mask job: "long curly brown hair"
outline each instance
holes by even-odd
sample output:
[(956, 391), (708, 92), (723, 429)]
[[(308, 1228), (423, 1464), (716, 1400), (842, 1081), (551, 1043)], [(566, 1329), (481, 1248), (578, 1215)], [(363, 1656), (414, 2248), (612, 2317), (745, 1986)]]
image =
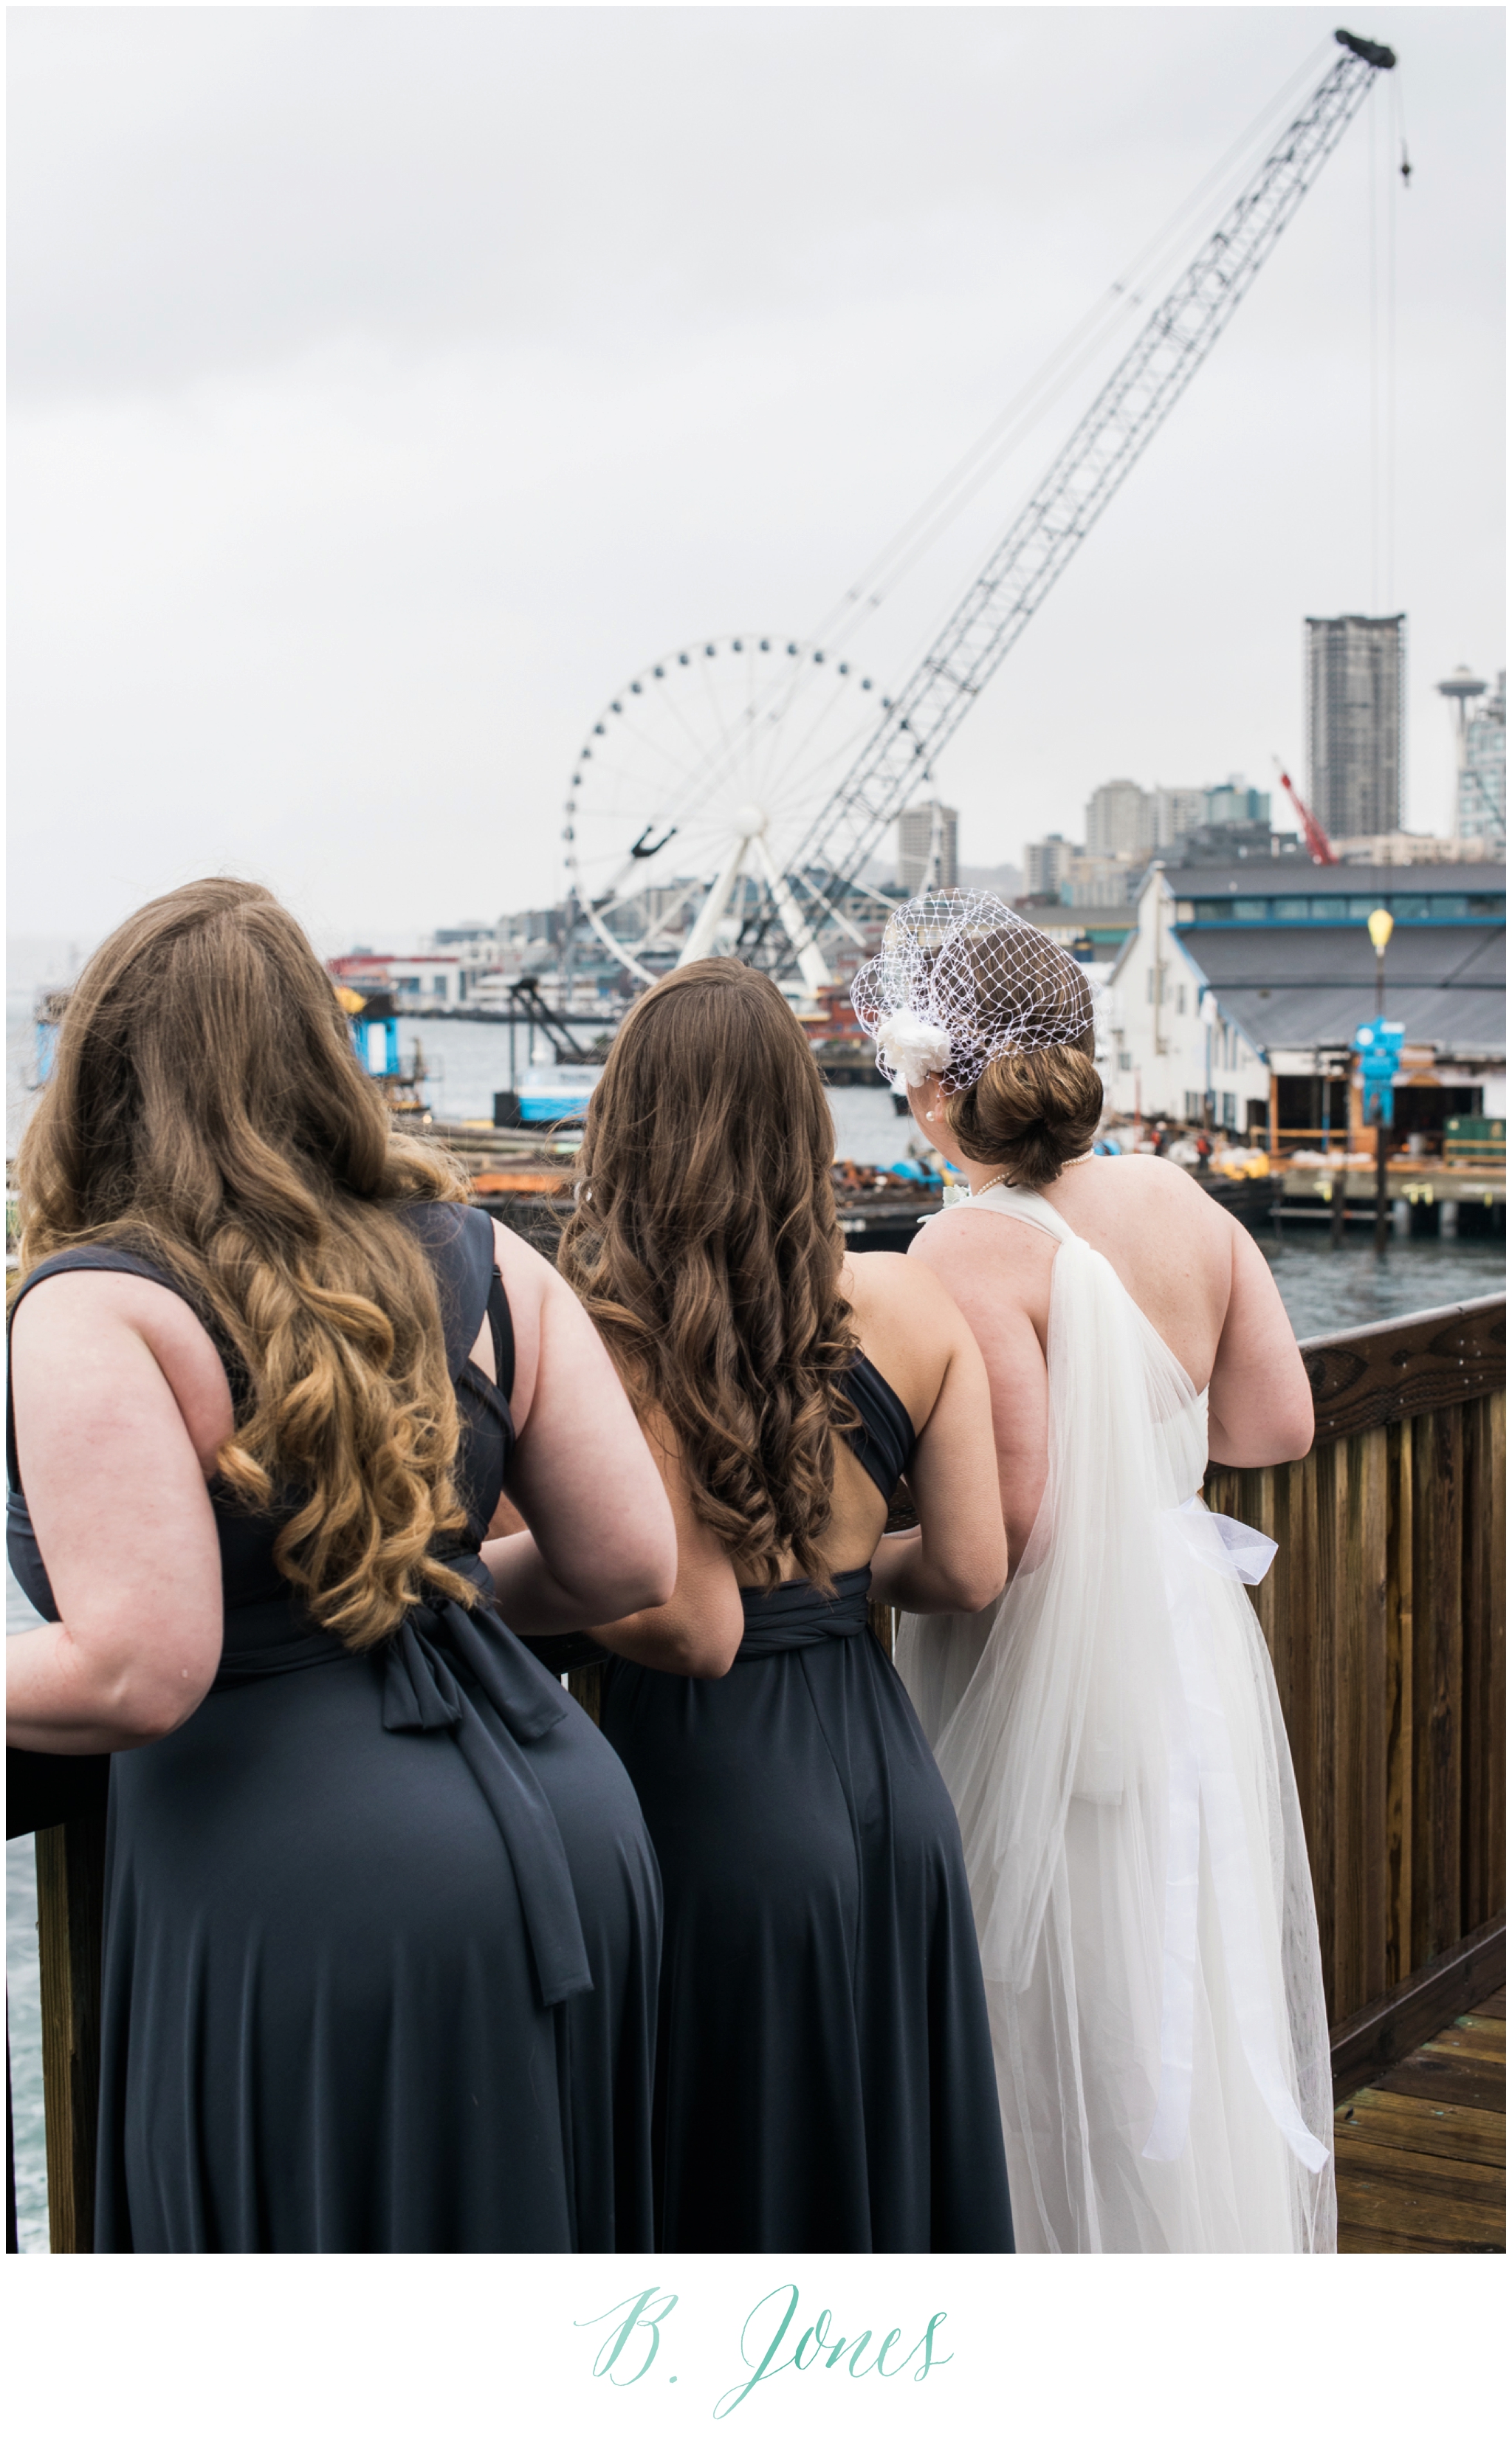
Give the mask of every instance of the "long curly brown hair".
[(407, 1203), (462, 1200), (463, 1186), (437, 1154), (394, 1133), (380, 1090), (360, 1067), (330, 981), (296, 921), (262, 886), (206, 878), (142, 906), (92, 956), (64, 1010), (52, 1073), (23, 1139), (18, 1162), (22, 1228), (18, 1286), (47, 1255), (81, 1245), (116, 1243), (153, 1259), (175, 1278), (244, 1376), (233, 1433), (219, 1453), (220, 1482), (253, 1510), (286, 1510), (275, 1559), (317, 1621), (359, 1649), (381, 1640), (429, 1588), (471, 1602), (474, 1588), (433, 1554), (433, 1543), (466, 1524), (453, 1481), (459, 1428), (433, 1270), (401, 1213)]
[(835, 1434), (857, 1421), (845, 1386), (858, 1340), (839, 1278), (845, 1247), (832, 1195), (833, 1128), (817, 1066), (801, 1027), (772, 981), (731, 959), (696, 961), (655, 986), (627, 1015), (592, 1098), (584, 1129), (576, 1208), (561, 1236), (558, 1263), (604, 1335), (639, 1413), (664, 1415), (685, 1461), (695, 1512), (713, 1528), (736, 1565), (766, 1586), (779, 1581), (786, 1553), (824, 1590), (833, 1582), (819, 1548), (832, 1510)]

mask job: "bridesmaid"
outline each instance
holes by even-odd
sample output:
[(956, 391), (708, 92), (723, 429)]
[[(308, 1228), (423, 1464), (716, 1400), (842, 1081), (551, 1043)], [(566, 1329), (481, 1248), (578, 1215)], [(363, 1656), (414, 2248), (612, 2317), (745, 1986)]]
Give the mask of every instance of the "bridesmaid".
[[(676, 1548), (667, 1500), (607, 1356), (574, 1298), (536, 1254), (470, 1207), (437, 1155), (392, 1131), (378, 1088), (360, 1070), (328, 977), (294, 919), (261, 887), (210, 879), (146, 905), (96, 953), (68, 1004), (52, 1077), (21, 1148), (23, 1249), (11, 1314), (10, 1563), (49, 1624), (9, 1645), (8, 1740), (36, 1755), (111, 1754), (97, 2250), (174, 2252), (646, 2250), (652, 2240), (649, 2123), (660, 1903), (656, 1865), (626, 1772), (582, 1713), (503, 1621), (567, 1630), (670, 1590)], [(530, 1530), (486, 1542), (505, 1485)]]
[[(982, 1978), (955, 1817), (916, 1718), (867, 1619), (867, 1593), (929, 1611), (991, 1597), (1005, 1575), (984, 1365), (949, 1295), (901, 1255), (845, 1258), (831, 1191), (832, 1129), (818, 1072), (801, 1028), (772, 983), (732, 960), (694, 963), (653, 988), (627, 1016), (589, 1110), (578, 1198), (559, 1258), (611, 1344), (655, 1451), (678, 1523), (679, 1576), (673, 1599), (597, 1632), (609, 1650), (601, 1719), (638, 1792), (662, 1866), (667, 1911), (654, 2122), (659, 2245), (676, 2251), (1010, 2251), (1013, 2239)], [(906, 1475), (922, 1529), (882, 1540), (890, 1493)]]

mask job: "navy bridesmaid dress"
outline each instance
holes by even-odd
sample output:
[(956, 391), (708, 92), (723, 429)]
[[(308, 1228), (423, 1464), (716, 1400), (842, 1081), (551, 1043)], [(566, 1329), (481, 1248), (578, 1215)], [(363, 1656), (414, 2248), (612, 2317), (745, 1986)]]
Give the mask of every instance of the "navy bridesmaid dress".
[[(666, 1906), (655, 2113), (658, 2243), (668, 2251), (1002, 2252), (1014, 2246), (1000, 2114), (981, 1969), (956, 1815), (898, 1674), (866, 1625), (869, 1569), (840, 1575), (829, 1601), (804, 1580), (743, 1595), (746, 1631), (735, 1665), (722, 1680), (686, 1680), (615, 1657), (606, 1666), (601, 1723), (633, 1782), (661, 1862)], [(890, 1385), (861, 1357), (848, 1388), (863, 1423), (849, 1444), (887, 1497), (913, 1453), (913, 1426)]]
[[(584, 1714), (498, 1616), (478, 1548), (507, 1472), (513, 1340), (487, 1215), (450, 1203), (409, 1212), (435, 1268), (464, 1433), (458, 1478), (469, 1531), (443, 1554), (486, 1593), (471, 1611), (440, 1597), (416, 1608), (378, 1650), (357, 1655), (312, 1623), (272, 1561), (279, 1519), (242, 1512), (213, 1489), (225, 1595), (223, 1657), (210, 1693), (187, 1723), (160, 1741), (111, 1760), (96, 2249), (148, 2252), (441, 2252), (649, 2249), (652, 2240), (650, 2109), (661, 1905), (657, 1864), (626, 1771)], [(12, 1433), (9, 1542), (13, 1572), (44, 1616), (57, 1614), (22, 1495)], [(153, 1264), (104, 1246), (54, 1255), (26, 1282), (81, 1267), (129, 1271), (174, 1286)], [(469, 1358), (486, 1316), (492, 1323), (498, 1388)]]

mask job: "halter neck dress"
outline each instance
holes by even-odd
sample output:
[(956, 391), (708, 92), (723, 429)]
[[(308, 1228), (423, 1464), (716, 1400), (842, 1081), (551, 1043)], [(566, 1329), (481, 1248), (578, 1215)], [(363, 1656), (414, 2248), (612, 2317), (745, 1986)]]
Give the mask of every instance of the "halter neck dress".
[[(225, 1595), (223, 1657), (210, 1692), (188, 1720), (161, 1741), (111, 1758), (96, 2244), (101, 2252), (486, 2252), (649, 2250), (652, 2230), (649, 2138), (660, 1901), (657, 1867), (627, 1774), (584, 1714), (500, 1619), (479, 1548), (509, 1468), (514, 1342), (487, 1215), (450, 1203), (408, 1213), (435, 1271), (463, 1431), (457, 1478), (468, 1527), (443, 1555), (485, 1594), (472, 1610), (436, 1596), (374, 1651), (359, 1655), (315, 1626), (272, 1560), (279, 1517), (249, 1515), (212, 1484)], [(44, 1617), (58, 1615), (26, 1505), (11, 1431), (9, 1541), (12, 1570)], [(183, 1291), (149, 1260), (94, 1246), (40, 1264), (21, 1291), (63, 1270), (122, 1270)], [(492, 1324), (498, 1388), (469, 1356), (487, 1314)]]
[(1056, 1239), (1048, 1327), (1048, 1476), (1021, 1565), (1001, 1599), (976, 1617), (904, 1619), (897, 1657), (958, 1811), (984, 1965), (1021, 2248), (1026, 2252), (1279, 2252), (1334, 2250), (1331, 2064), (1317, 1926), (1300, 1808), (1270, 1658), (1244, 1585), (1263, 1578), (1275, 1543), (1202, 1505), (1208, 1403), (1105, 1258), (1039, 1193), (997, 1184), (966, 1202), (979, 1228), (1022, 1222)]
[[(957, 1825), (950, 1800), (897, 1673), (867, 1625), (868, 1567), (841, 1574), (827, 1601), (805, 1579), (742, 1594), (746, 1630), (734, 1665), (721, 1680), (687, 1680), (616, 1657), (607, 1666), (601, 1723), (633, 1781), (662, 1865), (666, 1907), (654, 2132), (659, 2246), (669, 2251), (1009, 2252), (1013, 2235), (985, 1998)], [(913, 1424), (892, 1388), (863, 1356), (846, 1386), (863, 1423), (849, 1444), (884, 1498), (890, 1496), (914, 1453)]]

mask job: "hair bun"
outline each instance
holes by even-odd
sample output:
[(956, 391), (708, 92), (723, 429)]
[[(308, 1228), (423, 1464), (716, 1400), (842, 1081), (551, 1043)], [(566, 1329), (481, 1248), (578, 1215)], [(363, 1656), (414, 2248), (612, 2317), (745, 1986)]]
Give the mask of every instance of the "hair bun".
[(1052, 1183), (1065, 1166), (1089, 1150), (1103, 1107), (1103, 1084), (1091, 1057), (1094, 1039), (1090, 1029), (1080, 1042), (1005, 1054), (987, 1064), (973, 1084), (953, 1097), (949, 1106), (949, 1121), (962, 1149), (972, 1162), (1011, 1172), (1013, 1183), (1032, 1188)]

